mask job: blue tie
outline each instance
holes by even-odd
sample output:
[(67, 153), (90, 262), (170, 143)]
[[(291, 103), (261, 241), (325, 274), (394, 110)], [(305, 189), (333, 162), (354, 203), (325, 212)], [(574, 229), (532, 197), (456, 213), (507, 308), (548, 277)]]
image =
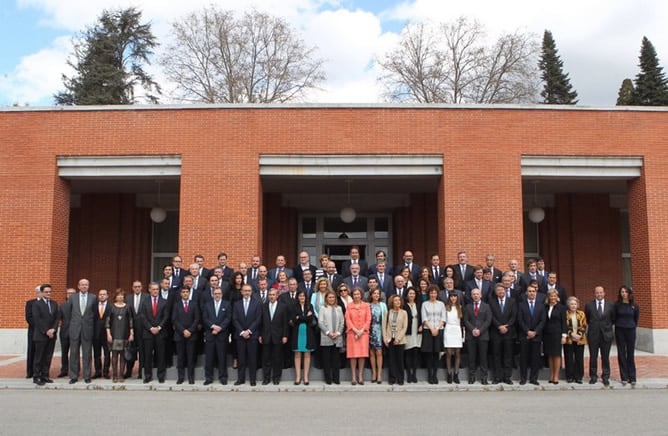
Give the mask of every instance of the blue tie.
[(533, 301), (530, 301), (530, 313), (532, 317), (534, 313), (534, 305)]

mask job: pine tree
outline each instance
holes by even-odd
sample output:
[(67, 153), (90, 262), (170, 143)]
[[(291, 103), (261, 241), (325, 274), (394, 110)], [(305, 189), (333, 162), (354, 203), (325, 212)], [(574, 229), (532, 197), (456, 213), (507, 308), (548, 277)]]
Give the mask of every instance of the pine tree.
[(135, 90), (139, 87), (144, 88), (146, 100), (156, 104), (158, 100), (156, 94), (160, 94), (160, 87), (144, 69), (144, 65), (150, 64), (149, 58), (152, 53), (152, 49), (158, 45), (149, 24), (141, 24), (141, 12), (134, 8), (105, 11), (99, 18), (96, 25), (87, 29), (74, 44), (73, 60), (68, 60), (68, 64), (76, 71), (73, 77), (62, 76), (65, 89), (54, 96), (56, 104), (65, 105), (87, 105), (132, 104), (136, 103)]
[(616, 105), (625, 106), (634, 105), (634, 88), (632, 80), (626, 77), (623, 81), (619, 91), (617, 100)]
[(642, 42), (639, 60), (640, 73), (637, 74), (635, 82), (634, 100), (634, 104), (645, 106), (659, 106), (668, 105), (668, 81), (659, 62), (656, 51), (652, 44), (647, 37), (643, 37)]
[(572, 89), (568, 75), (563, 72), (563, 63), (558, 54), (554, 40), (550, 31), (545, 30), (543, 38), (541, 56), (539, 62), (539, 67), (541, 71), (541, 75), (544, 85), (541, 95), (545, 104), (575, 104), (578, 102), (577, 97), (577, 92)]

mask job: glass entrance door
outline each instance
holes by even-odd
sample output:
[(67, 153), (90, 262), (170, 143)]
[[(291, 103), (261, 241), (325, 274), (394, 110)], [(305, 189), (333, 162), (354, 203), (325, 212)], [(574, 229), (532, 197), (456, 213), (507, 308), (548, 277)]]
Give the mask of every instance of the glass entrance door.
[[(337, 266), (337, 271), (341, 272), (341, 264), (347, 259), (351, 246), (358, 246), (360, 250), (360, 257), (370, 264), (375, 263), (375, 253), (379, 250), (384, 250), (389, 257), (392, 251), (391, 240), (391, 216), (387, 214), (373, 214), (358, 216), (354, 222), (346, 224), (341, 221), (338, 215), (324, 214), (304, 214), (299, 217), (299, 242), (298, 250), (303, 250), (309, 253), (312, 264), (319, 265), (318, 261), (320, 254), (327, 253)], [(392, 260), (388, 258), (388, 262)]]

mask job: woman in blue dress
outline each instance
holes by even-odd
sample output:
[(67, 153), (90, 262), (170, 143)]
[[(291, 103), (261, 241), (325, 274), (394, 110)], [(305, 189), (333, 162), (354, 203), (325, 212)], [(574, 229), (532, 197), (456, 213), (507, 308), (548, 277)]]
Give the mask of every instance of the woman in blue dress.
[(371, 312), (370, 340), (369, 354), (372, 373), (372, 383), (375, 382), (381, 385), (382, 381), (383, 355), (382, 324), (382, 320), (387, 312), (387, 307), (385, 302), (381, 301), (381, 296), (380, 289), (376, 288), (369, 296), (369, 300)]
[(294, 346), (295, 385), (299, 385), (302, 381), (302, 360), (303, 362), (303, 379), (304, 385), (309, 385), (309, 376), (311, 357), (311, 353), (315, 348), (316, 339), (313, 324), (317, 322), (315, 319), (312, 305), (306, 301), (306, 296), (303, 291), (299, 291), (296, 296), (296, 302), (293, 311), (293, 315), (291, 320), (292, 332), (291, 342)]

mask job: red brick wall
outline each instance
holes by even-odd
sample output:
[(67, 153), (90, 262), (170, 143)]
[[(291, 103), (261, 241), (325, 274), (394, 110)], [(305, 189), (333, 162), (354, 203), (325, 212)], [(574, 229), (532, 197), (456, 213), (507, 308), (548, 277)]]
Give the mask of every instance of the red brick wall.
[[(433, 214), (440, 217), (437, 246), (444, 263), (452, 263), (458, 250), (466, 249), (472, 262), (480, 262), (487, 251), (494, 251), (501, 267), (512, 257), (522, 259), (522, 199), (520, 164), (521, 154), (576, 155), (642, 155), (645, 159), (644, 179), (630, 183), (629, 201), (634, 279), (643, 305), (642, 325), (668, 329), (668, 311), (661, 297), (649, 303), (648, 296), (666, 289), (668, 276), (660, 271), (659, 261), (668, 249), (668, 140), (665, 134), (667, 112), (581, 110), (462, 108), (275, 108), (226, 107), (209, 109), (4, 111), (0, 113), (0, 159), (11, 164), (0, 167), (2, 181), (0, 223), (5, 239), (0, 249), (5, 271), (25, 272), (0, 283), (4, 304), (0, 311), (0, 327), (23, 327), (23, 302), (32, 295), (36, 284), (49, 280), (55, 284), (57, 299), (64, 293), (69, 214), (67, 183), (57, 179), (56, 155), (96, 155), (181, 154), (181, 160), (179, 251), (185, 260), (200, 251), (212, 266), (218, 251), (227, 250), (232, 266), (260, 252), (267, 261), (274, 242), (262, 240), (269, 209), (263, 207), (261, 183), (258, 172), (259, 154), (306, 152), (321, 154), (378, 152), (397, 154), (413, 152), (444, 155), (444, 172), (438, 194), (443, 206)], [(601, 264), (575, 273), (595, 276), (617, 267), (596, 256), (596, 250), (605, 248), (604, 241), (578, 240), (575, 245)], [(117, 280), (127, 283), (138, 272), (126, 265), (120, 267)], [(574, 237), (600, 228), (597, 222), (572, 228)], [(613, 218), (602, 213), (596, 218), (613, 229)], [(419, 251), (427, 254), (433, 249), (426, 244)], [(73, 218), (72, 222), (84, 223), (84, 217)]]

